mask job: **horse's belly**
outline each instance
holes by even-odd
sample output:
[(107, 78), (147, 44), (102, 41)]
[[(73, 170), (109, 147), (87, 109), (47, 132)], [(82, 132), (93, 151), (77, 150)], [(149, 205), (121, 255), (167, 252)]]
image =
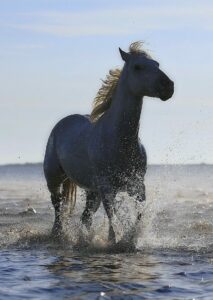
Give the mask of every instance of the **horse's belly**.
[(64, 171), (67, 177), (68, 177), (73, 180), (76, 184), (84, 188), (91, 188), (93, 185), (93, 177), (91, 164), (89, 161), (86, 151), (79, 146), (80, 147), (75, 147), (71, 144), (69, 145), (65, 144), (61, 141), (60, 145), (58, 147), (60, 164)]
[(90, 125), (89, 121), (85, 118), (81, 116), (74, 116), (76, 115), (65, 118), (59, 125), (56, 132), (56, 142), (57, 154), (60, 164), (66, 175), (68, 177), (73, 180), (76, 184), (85, 188), (92, 188), (94, 184), (93, 183), (93, 177), (91, 164), (89, 160), (87, 150), (88, 132)]
[(61, 164), (67, 176), (73, 180), (76, 184), (84, 188), (90, 188), (94, 185), (93, 182), (94, 182), (93, 177), (92, 171), (90, 167), (87, 163), (85, 163), (78, 159), (78, 157), (73, 155), (73, 157), (69, 159), (61, 160)]

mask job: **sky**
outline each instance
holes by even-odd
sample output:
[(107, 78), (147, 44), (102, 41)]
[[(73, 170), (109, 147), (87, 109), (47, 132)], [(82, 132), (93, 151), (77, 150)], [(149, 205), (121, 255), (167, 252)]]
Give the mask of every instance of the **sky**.
[(175, 94), (171, 100), (162, 103), (159, 99), (145, 97), (141, 116), (140, 137), (147, 151), (149, 163), (185, 163), (213, 163), (213, 90), (212, 86), (213, 70), (213, 1), (181, 0), (131, 0), (106, 0), (68, 0), (0, 0), (0, 150), (0, 164), (13, 163), (42, 162), (48, 137), (51, 130), (55, 123), (65, 116), (75, 113), (88, 114), (91, 110), (93, 100), (109, 69), (124, 66), (117, 47), (127, 51), (131, 42), (142, 40), (145, 48), (160, 64), (162, 70), (166, 72), (175, 83)]

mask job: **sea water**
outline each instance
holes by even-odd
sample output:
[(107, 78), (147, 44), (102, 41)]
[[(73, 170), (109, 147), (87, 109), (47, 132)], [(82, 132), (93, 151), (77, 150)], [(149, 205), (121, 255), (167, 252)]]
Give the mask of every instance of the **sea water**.
[[(102, 206), (94, 216), (92, 228), (90, 234), (83, 228), (80, 221), (80, 216), (85, 205), (85, 195), (83, 191), (78, 190), (76, 207), (71, 218), (67, 220), (64, 240), (54, 241), (51, 235), (54, 214), (40, 164), (29, 164), (25, 165), (0, 166), (0, 299), (213, 299), (213, 184), (213, 166), (207, 165), (149, 166), (146, 178), (147, 196), (146, 203), (139, 208), (133, 198), (129, 197), (124, 193), (120, 193), (116, 198), (115, 204), (117, 213), (118, 225), (117, 240), (122, 242), (118, 248), (107, 245), (108, 221)], [(136, 224), (136, 214), (138, 208), (142, 210), (142, 220)]]

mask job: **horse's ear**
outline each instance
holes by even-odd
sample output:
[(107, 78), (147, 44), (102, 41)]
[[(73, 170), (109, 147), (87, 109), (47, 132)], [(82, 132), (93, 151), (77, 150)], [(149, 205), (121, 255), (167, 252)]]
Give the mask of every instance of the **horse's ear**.
[(119, 47), (119, 51), (122, 58), (125, 62), (127, 62), (130, 56), (130, 55), (131, 54), (127, 53), (120, 48)]

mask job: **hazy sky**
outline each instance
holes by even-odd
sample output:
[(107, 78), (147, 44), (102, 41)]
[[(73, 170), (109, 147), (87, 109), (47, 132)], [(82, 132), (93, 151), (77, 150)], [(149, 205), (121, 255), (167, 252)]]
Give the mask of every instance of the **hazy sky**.
[(142, 114), (140, 136), (147, 150), (149, 163), (213, 163), (213, 40), (213, 1), (179, 0), (146, 0), (121, 1), (107, 0), (75, 0), (0, 0), (0, 158), (0, 163), (42, 162), (47, 138), (54, 124), (62, 117), (77, 112), (84, 114), (90, 112), (92, 101), (103, 79), (110, 68), (123, 66), (117, 47), (127, 50), (130, 43), (137, 40), (145, 40), (145, 47), (160, 64), (162, 69), (175, 81), (175, 96), (167, 102), (145, 97)]

